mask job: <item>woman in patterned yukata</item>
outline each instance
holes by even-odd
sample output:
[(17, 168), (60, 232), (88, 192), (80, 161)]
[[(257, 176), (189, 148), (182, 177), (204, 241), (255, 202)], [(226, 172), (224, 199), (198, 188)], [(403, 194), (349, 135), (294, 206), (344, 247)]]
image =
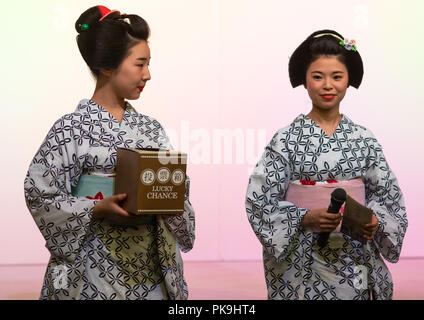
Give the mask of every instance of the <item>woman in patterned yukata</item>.
[(63, 116), (55, 122), (31, 163), (24, 183), (27, 206), (46, 241), (46, 245), (51, 255), (46, 271), (40, 299), (187, 299), (188, 292), (183, 273), (183, 264), (180, 251), (187, 252), (194, 246), (194, 212), (188, 198), (189, 180), (187, 176), (184, 212), (181, 216), (155, 216), (141, 217), (127, 213), (120, 205), (126, 194), (112, 195), (112, 185), (117, 147), (132, 148), (153, 148), (168, 149), (172, 148), (163, 128), (155, 119), (137, 112), (125, 99), (137, 100), (150, 77), (149, 68), (150, 52), (147, 40), (150, 32), (147, 24), (140, 16), (121, 14), (99, 5), (86, 10), (76, 22), (77, 41), (81, 54), (97, 81), (93, 97), (81, 100), (74, 112)]
[[(349, 86), (358, 88), (362, 80), (363, 72), (362, 61), (354, 42), (346, 40), (337, 31), (323, 30), (312, 34), (296, 49), (289, 61), (289, 75), (292, 86), (304, 85), (312, 101), (312, 109), (307, 115), (301, 114), (289, 125), (277, 131), (268, 145), (250, 177), (246, 198), (246, 210), (250, 224), (263, 247), (264, 270), (269, 299), (391, 299), (393, 292), (392, 278), (383, 258), (393, 264), (398, 261), (408, 223), (405, 210), (403, 196), (395, 176), (388, 165), (381, 146), (370, 130), (355, 123), (344, 114), (340, 114), (340, 104)], [(317, 209), (305, 205), (319, 199), (321, 191), (333, 184), (345, 188), (353, 187), (362, 192), (362, 204), (373, 211), (371, 222), (361, 226), (365, 240), (364, 244), (340, 232), (341, 214), (331, 214), (327, 212), (330, 196)], [(327, 244), (323, 247), (316, 245), (320, 232), (331, 232)], [(299, 192), (290, 192), (293, 188)]]

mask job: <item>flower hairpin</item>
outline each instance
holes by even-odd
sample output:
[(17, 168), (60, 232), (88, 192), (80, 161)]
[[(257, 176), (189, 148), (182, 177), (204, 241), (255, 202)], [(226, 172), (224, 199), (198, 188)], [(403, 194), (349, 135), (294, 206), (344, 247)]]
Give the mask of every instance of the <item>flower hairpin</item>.
[(351, 40), (349, 41), (348, 39), (344, 39), (344, 40), (339, 42), (339, 44), (344, 46), (346, 50), (348, 50), (357, 51), (356, 42), (355, 40)]

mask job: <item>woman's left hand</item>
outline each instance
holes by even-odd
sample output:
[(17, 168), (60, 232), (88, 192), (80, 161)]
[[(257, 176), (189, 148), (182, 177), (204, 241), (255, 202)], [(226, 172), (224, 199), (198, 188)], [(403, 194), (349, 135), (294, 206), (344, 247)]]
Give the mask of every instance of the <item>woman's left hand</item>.
[(373, 239), (378, 228), (378, 219), (373, 213), (371, 222), (362, 226), (362, 231), (366, 240), (371, 240)]

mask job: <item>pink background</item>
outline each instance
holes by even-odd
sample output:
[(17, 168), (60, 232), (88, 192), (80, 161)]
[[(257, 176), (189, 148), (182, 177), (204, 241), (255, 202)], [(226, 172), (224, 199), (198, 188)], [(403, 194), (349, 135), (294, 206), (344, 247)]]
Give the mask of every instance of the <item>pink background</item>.
[[(103, 1), (102, 5), (141, 15), (149, 22), (152, 32), (150, 43), (152, 55), (151, 66), (152, 77), (139, 100), (131, 102), (136, 109), (159, 120), (168, 132), (175, 148), (189, 153), (188, 173), (191, 179), (191, 201), (196, 211), (196, 240), (194, 249), (183, 256), (185, 260), (261, 260), (261, 247), (248, 222), (244, 207), (245, 194), (250, 171), (276, 130), (287, 125), (300, 113), (308, 113), (312, 105), (304, 88), (292, 89), (288, 79), (287, 67), (290, 54), (313, 31), (326, 28), (335, 29), (347, 38), (356, 40), (365, 66), (364, 80), (359, 90), (350, 87), (340, 109), (354, 121), (371, 129), (382, 145), (389, 164), (397, 176), (405, 198), (409, 223), (401, 257), (424, 257), (421, 206), (423, 173), (421, 168), (423, 153), (421, 127), (423, 111), (423, 32), (420, 23), (424, 5), (419, 1), (408, 1), (409, 7), (397, 1), (385, 1), (383, 8), (370, 1), (299, 1), (293, 2), (271, 1), (240, 1), (185, 0), (154, 3), (150, 1)], [(80, 99), (92, 97), (94, 84), (76, 46), (74, 23), (82, 11), (99, 3), (92, 1), (44, 1), (36, 3), (6, 5), (5, 19), (0, 22), (9, 49), (1, 53), (6, 73), (1, 79), (3, 120), (1, 128), (2, 150), (1, 163), (0, 264), (46, 263), (49, 256), (40, 233), (25, 205), (23, 194), (23, 181), (31, 160), (54, 121), (64, 114), (74, 111)], [(220, 129), (239, 136), (227, 150), (213, 146)], [(17, 26), (14, 22), (17, 10), (23, 14)]]

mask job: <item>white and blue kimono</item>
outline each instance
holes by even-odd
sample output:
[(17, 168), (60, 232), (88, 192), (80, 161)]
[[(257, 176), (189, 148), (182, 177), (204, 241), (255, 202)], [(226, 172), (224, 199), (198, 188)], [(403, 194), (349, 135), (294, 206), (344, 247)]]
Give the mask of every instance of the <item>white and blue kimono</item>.
[[(302, 113), (290, 125), (277, 131), (268, 145), (250, 177), (246, 197), (246, 208), (248, 219), (263, 248), (263, 257), (265, 276), (269, 299), (391, 299), (393, 294), (393, 284), (391, 275), (383, 259), (393, 263), (398, 262), (404, 236), (408, 225), (403, 196), (395, 176), (387, 162), (380, 145), (370, 130), (354, 123), (344, 114), (334, 134), (330, 138), (315, 122)], [(332, 235), (327, 246), (320, 248), (317, 244), (318, 233), (301, 225), (302, 220), (308, 209), (297, 206), (286, 200), (286, 194), (291, 182), (299, 180), (320, 181), (332, 180), (345, 181), (362, 177), (365, 187), (365, 205), (372, 210), (378, 219), (378, 228), (373, 240), (363, 244), (342, 233)]]
[(188, 295), (187, 285), (183, 273), (183, 262), (179, 251), (187, 252), (193, 247), (195, 226), (194, 211), (189, 200), (189, 177), (186, 178), (186, 191), (183, 215), (156, 215), (133, 226), (114, 225), (104, 220), (92, 220), (93, 207), (99, 199), (96, 194), (84, 197), (74, 192), (81, 181), (94, 173), (101, 175), (114, 174), (117, 148), (148, 148), (173, 149), (168, 138), (159, 122), (148, 116), (140, 114), (126, 101), (123, 120), (119, 123), (110, 113), (92, 100), (83, 99), (73, 113), (67, 114), (56, 121), (31, 162), (24, 184), (26, 204), (46, 241), (46, 246), (51, 255), (44, 278), (40, 299), (187, 299)]

